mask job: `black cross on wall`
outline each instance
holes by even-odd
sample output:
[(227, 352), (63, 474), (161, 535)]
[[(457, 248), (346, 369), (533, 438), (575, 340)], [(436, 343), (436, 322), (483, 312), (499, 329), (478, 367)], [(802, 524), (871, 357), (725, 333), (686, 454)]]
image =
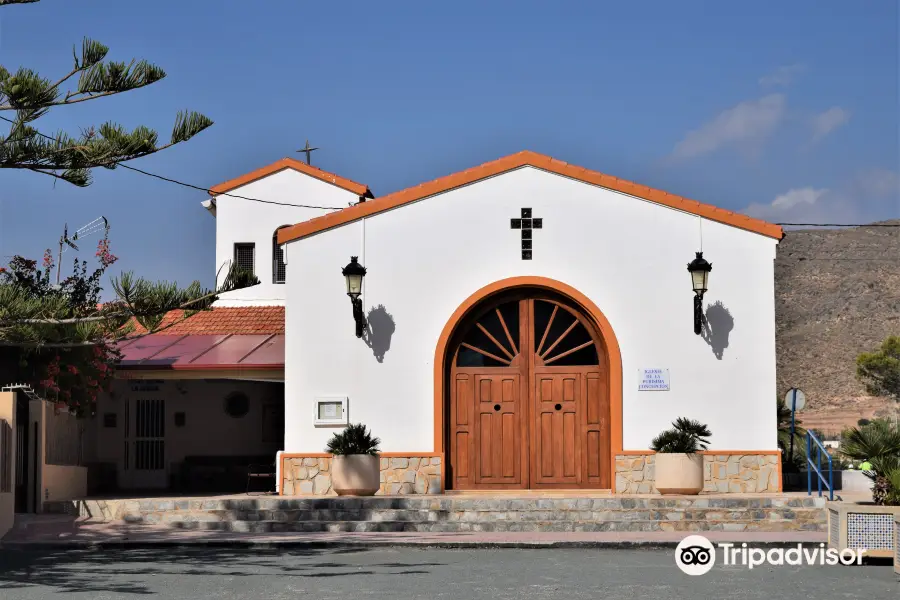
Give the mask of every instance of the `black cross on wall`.
[(534, 229), (542, 229), (542, 218), (532, 218), (532, 208), (521, 208), (521, 218), (511, 218), (511, 229), (517, 229), (521, 230), (521, 242), (522, 260), (532, 260), (532, 233)]

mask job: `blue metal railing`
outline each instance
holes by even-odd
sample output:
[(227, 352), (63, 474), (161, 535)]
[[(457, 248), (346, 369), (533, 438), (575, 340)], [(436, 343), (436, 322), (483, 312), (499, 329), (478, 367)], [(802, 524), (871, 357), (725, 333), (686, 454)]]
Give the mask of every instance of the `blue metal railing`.
[[(830, 502), (834, 500), (833, 469), (832, 458), (823, 444), (812, 431), (807, 430), (807, 456), (808, 488), (808, 495), (812, 495), (813, 480), (812, 482), (813, 472), (815, 470), (818, 487), (818, 494), (821, 498), (823, 484), (827, 487)], [(822, 471), (822, 457), (823, 453), (827, 459), (827, 481)], [(813, 461), (813, 451), (814, 447), (816, 451), (816, 462)]]

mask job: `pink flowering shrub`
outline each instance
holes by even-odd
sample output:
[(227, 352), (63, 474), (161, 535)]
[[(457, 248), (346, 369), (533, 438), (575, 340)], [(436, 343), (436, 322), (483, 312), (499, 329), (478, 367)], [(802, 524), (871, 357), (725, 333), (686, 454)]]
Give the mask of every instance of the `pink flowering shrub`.
[[(109, 391), (116, 366), (121, 356), (113, 343), (100, 339), (97, 343), (73, 344), (67, 347), (20, 347), (12, 346), (0, 347), (0, 362), (16, 369), (14, 373), (3, 373), (7, 379), (30, 384), (42, 396), (75, 409), (80, 415), (89, 414), (94, 410), (97, 397), (101, 391)], [(100, 266), (89, 273), (87, 261), (75, 260), (72, 274), (56, 285), (52, 277), (56, 266), (51, 250), (45, 252), (39, 268), (36, 261), (14, 256), (7, 267), (0, 267), (0, 285), (17, 285), (29, 295), (42, 298), (57, 297), (64, 299), (71, 317), (84, 317), (96, 315), (100, 303), (101, 279), (106, 269), (118, 260), (110, 251), (108, 237), (98, 243), (95, 256)]]

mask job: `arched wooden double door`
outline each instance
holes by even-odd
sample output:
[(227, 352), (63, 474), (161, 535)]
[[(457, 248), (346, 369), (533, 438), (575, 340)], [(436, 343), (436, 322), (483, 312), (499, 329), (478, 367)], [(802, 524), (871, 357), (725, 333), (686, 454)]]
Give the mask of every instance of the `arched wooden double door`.
[(459, 328), (449, 349), (449, 476), (452, 489), (610, 488), (609, 390), (608, 363), (603, 341), (586, 317), (563, 298), (537, 291), (503, 295), (475, 308)]

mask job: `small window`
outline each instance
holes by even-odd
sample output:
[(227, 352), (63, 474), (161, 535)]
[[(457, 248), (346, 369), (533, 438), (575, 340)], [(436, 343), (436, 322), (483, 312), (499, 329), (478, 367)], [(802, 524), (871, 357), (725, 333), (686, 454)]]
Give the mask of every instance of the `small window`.
[(273, 250), (272, 254), (273, 258), (273, 284), (284, 284), (286, 280), (286, 265), (284, 257), (284, 251), (283, 247), (279, 245), (277, 239), (279, 230), (288, 226), (285, 225), (278, 228), (273, 235)]
[(234, 263), (239, 268), (255, 275), (255, 244), (251, 243), (238, 243), (234, 245)]
[(245, 393), (239, 392), (234, 392), (225, 397), (225, 412), (233, 418), (243, 418), (249, 411), (249, 400)]

